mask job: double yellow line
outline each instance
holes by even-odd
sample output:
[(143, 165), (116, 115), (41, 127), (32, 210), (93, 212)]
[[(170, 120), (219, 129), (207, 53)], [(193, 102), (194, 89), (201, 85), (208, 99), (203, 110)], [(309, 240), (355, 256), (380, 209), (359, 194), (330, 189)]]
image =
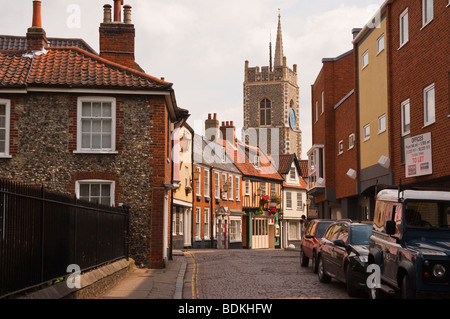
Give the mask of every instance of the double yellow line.
[(189, 251), (188, 252), (188, 253), (190, 256), (193, 263), (194, 268), (193, 268), (191, 284), (192, 292), (192, 299), (199, 299), (198, 282), (198, 265), (197, 261), (196, 261), (193, 253)]

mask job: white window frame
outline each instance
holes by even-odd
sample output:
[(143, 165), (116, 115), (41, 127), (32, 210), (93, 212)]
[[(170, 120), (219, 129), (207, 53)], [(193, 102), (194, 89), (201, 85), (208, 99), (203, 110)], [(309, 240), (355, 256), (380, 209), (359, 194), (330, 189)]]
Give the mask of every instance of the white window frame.
[(186, 166), (185, 165), (184, 171), (185, 187), (191, 187), (191, 185), (189, 185), (189, 168)]
[(232, 200), (232, 201), (234, 200), (234, 196), (233, 192), (234, 188), (233, 180), (233, 176), (230, 174), (228, 177), (229, 188), (228, 193), (228, 200)]
[[(427, 126), (432, 124), (435, 123), (436, 117), (436, 97), (435, 84), (433, 83), (424, 89), (424, 126)], [(429, 103), (428, 94), (433, 91), (433, 96), (432, 105), (429, 104)]]
[(196, 190), (196, 195), (201, 196), (201, 179), (202, 181), (201, 174), (201, 168), (199, 167), (197, 167), (196, 170), (199, 174), (199, 177), (195, 180)]
[(324, 111), (324, 91), (322, 91), (322, 108), (321, 112), (323, 115)]
[(362, 55), (362, 69), (366, 68), (368, 66), (369, 62), (369, 52), (367, 49)]
[(210, 238), (210, 220), (209, 209), (210, 208), (206, 207), (204, 209), (204, 238), (206, 239)]
[(343, 153), (344, 148), (343, 144), (343, 140), (340, 140), (338, 144), (338, 155), (344, 154)]
[(400, 48), (404, 46), (405, 44), (409, 42), (409, 19), (408, 8), (407, 8), (400, 14), (399, 19), (399, 24)]
[(224, 185), (228, 182), (227, 175), (224, 173), (222, 173), (222, 181), (221, 185), (222, 195), (222, 199), (227, 199), (228, 193), (224, 191)]
[(204, 177), (203, 181), (204, 187), (204, 196), (209, 198), (210, 194), (209, 190), (210, 186), (210, 180), (209, 171), (208, 169), (204, 169)]
[[(242, 221), (240, 217), (233, 216), (229, 216), (229, 224), (230, 222), (229, 229), (229, 241), (232, 242), (241, 242), (242, 240)], [(235, 231), (235, 234), (233, 234), (233, 231)]]
[(297, 210), (303, 210), (303, 202), (302, 193), (300, 192), (296, 192), (296, 198), (297, 206)]
[(363, 127), (363, 141), (366, 141), (370, 139), (370, 124), (368, 124)]
[(384, 52), (385, 46), (385, 37), (384, 32), (377, 40), (377, 55), (381, 53), (383, 50)]
[(215, 172), (215, 179), (214, 183), (215, 189), (215, 194), (214, 194), (216, 199), (219, 199), (220, 197), (220, 176), (219, 172)]
[(77, 180), (75, 184), (75, 192), (77, 199), (80, 199), (80, 188), (82, 184), (106, 184), (110, 185), (110, 206), (114, 206), (115, 202), (115, 181), (110, 180), (92, 179), (89, 179), (85, 180)]
[(5, 128), (4, 126), (5, 132), (5, 147), (4, 152), (0, 152), (0, 158), (10, 158), (12, 157), (9, 152), (10, 146), (10, 120), (11, 122), (10, 115), (11, 104), (10, 100), (4, 99), (0, 99), (0, 103), (1, 105), (5, 105)]
[(318, 114), (319, 116), (318, 111), (318, 101), (316, 101), (315, 108), (315, 122), (318, 122)]
[(286, 209), (292, 209), (292, 192), (288, 191), (286, 191)]
[[(401, 126), (402, 136), (405, 136), (410, 134), (411, 117), (410, 116), (410, 99), (407, 99), (401, 103)], [(408, 118), (408, 127), (406, 130), (406, 124), (405, 122), (406, 116), (407, 114)], [(405, 113), (405, 108), (407, 106), (407, 113), (406, 115)]]
[[(422, 0), (422, 20), (423, 24), (422, 28), (429, 24), (434, 18), (434, 1), (432, 0)], [(430, 4), (431, 2), (431, 13), (428, 9), (428, 4)]]
[(295, 181), (296, 179), (296, 171), (295, 167), (291, 167), (289, 171), (289, 178), (290, 180)]
[(351, 150), (350, 149), (354, 148), (355, 138), (355, 134), (353, 133), (349, 135), (349, 148), (347, 149)]
[(196, 207), (196, 213), (195, 230), (195, 237), (197, 240), (201, 238), (201, 228), (200, 224), (201, 220), (201, 207)]
[(380, 134), (386, 131), (386, 114), (382, 114), (378, 119), (378, 134)]
[(250, 195), (250, 180), (245, 180), (245, 195), (248, 195), (246, 196)]
[(241, 177), (237, 176), (235, 178), (236, 187), (235, 188), (236, 195), (235, 197), (236, 201), (240, 201), (240, 178)]
[[(77, 150), (73, 153), (83, 153), (106, 154), (117, 154), (116, 147), (116, 99), (111, 97), (86, 96), (88, 97), (78, 97), (77, 106)], [(82, 118), (83, 120), (82, 111), (82, 102), (90, 102), (111, 103), (111, 148), (101, 148), (97, 149), (89, 148), (82, 148)]]

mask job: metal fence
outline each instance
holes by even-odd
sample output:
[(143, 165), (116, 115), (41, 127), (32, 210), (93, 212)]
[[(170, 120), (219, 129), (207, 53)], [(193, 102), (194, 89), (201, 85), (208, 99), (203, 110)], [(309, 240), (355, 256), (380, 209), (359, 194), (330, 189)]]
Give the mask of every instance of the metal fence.
[(77, 264), (82, 272), (109, 262), (123, 258), (128, 258), (128, 244), (127, 240), (129, 219), (128, 209), (102, 206), (94, 203), (83, 202), (69, 196), (47, 192), (43, 186), (27, 185), (0, 179), (0, 298), (40, 286), (49, 282), (68, 275), (68, 265)]

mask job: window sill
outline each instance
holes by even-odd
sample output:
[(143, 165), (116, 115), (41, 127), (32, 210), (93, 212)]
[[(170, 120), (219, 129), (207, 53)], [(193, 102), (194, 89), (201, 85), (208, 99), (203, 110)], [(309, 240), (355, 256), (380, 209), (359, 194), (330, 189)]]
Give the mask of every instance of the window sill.
[(401, 44), (399, 48), (397, 49), (399, 50), (403, 48), (407, 43), (408, 45), (409, 40), (405, 42), (406, 43)]
[(10, 159), (13, 157), (10, 155), (0, 155), (0, 159)]
[(421, 27), (420, 31), (421, 31), (429, 25), (434, 19), (432, 19), (429, 21)]
[(113, 155), (118, 154), (118, 151), (105, 151), (97, 150), (93, 151), (85, 150), (76, 150), (78, 151), (73, 151), (74, 154), (85, 154), (102, 155)]

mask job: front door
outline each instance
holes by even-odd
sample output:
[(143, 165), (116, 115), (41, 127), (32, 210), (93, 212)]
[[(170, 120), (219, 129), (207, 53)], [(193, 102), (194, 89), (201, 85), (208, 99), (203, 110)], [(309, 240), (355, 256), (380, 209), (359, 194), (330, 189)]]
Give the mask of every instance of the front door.
[(269, 248), (269, 233), (268, 218), (254, 217), (252, 220), (252, 248), (254, 249)]

